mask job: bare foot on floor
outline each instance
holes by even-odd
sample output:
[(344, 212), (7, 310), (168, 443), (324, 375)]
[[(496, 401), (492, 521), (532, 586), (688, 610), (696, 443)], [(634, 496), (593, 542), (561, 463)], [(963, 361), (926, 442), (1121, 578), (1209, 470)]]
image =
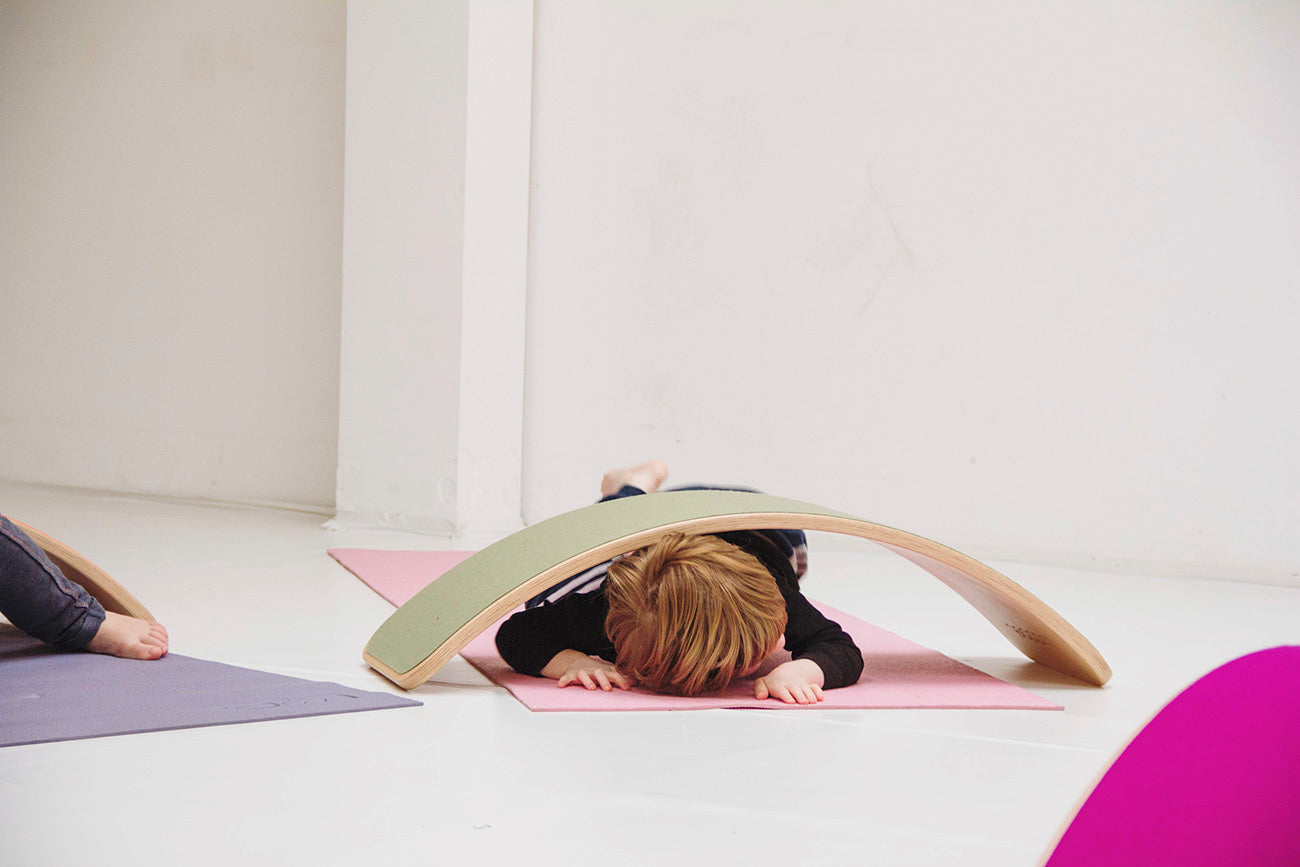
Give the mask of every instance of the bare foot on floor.
[(90, 651), (131, 659), (152, 660), (160, 658), (168, 652), (168, 635), (166, 629), (159, 623), (147, 621), (107, 611), (106, 616), (98, 631), (87, 646)]
[(657, 491), (668, 475), (668, 468), (662, 461), (652, 460), (630, 467), (611, 470), (604, 474), (601, 484), (601, 497), (609, 496), (616, 493), (625, 485), (631, 485), (649, 493)]

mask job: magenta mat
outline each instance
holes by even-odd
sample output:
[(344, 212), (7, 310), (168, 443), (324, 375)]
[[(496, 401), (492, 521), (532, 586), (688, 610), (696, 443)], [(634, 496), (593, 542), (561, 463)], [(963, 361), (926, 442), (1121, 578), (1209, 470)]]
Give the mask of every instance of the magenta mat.
[[(758, 701), (753, 698), (753, 678), (734, 682), (725, 692), (708, 696), (685, 698), (655, 694), (646, 690), (591, 691), (571, 686), (559, 690), (552, 681), (518, 674), (508, 667), (495, 651), (495, 625), (479, 636), (462, 651), (463, 656), (493, 682), (504, 687), (530, 709), (538, 711), (629, 711), (722, 708), (795, 709), (858, 709), (917, 708), (1061, 710), (1061, 706), (840, 611), (818, 604), (821, 609), (850, 633), (863, 651), (865, 663), (864, 677), (854, 686), (826, 691), (824, 701), (814, 706), (787, 705), (773, 700)], [(331, 549), (329, 554), (392, 604), (399, 606), (419, 589), (468, 556), (470, 552), (382, 551), (355, 549)], [(789, 655), (777, 654), (755, 676), (760, 676)]]
[(1048, 867), (1149, 867), (1153, 865), (1260, 867), (1300, 864), (1300, 646), (1286, 646), (1253, 653), (1235, 660), (1202, 677), (1163, 708), (1126, 747), (1087, 798), (1047, 863)]

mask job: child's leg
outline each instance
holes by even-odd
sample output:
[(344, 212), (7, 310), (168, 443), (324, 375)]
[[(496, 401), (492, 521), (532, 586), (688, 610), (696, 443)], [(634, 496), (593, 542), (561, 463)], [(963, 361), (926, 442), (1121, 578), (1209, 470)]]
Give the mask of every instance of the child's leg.
[[(601, 502), (608, 500), (657, 492), (669, 474), (667, 466), (661, 461), (651, 460), (629, 467), (612, 469), (603, 474), (601, 485)], [(527, 600), (524, 607), (531, 608), (556, 602), (572, 593), (591, 592), (604, 581), (608, 561), (579, 574), (565, 579)], [(797, 577), (801, 578), (807, 570), (807, 547), (805, 534), (800, 530), (776, 530), (772, 538), (790, 560)], [(705, 485), (687, 485), (669, 489), (674, 490), (737, 490), (757, 493), (756, 489)]]
[[(668, 469), (664, 463), (652, 460), (630, 467), (607, 471), (602, 478), (601, 491), (602, 501), (658, 491), (668, 475)], [(802, 578), (808, 567), (808, 554), (806, 533), (797, 529), (776, 530), (778, 537), (774, 538), (790, 560), (797, 578)], [(667, 489), (675, 491), (704, 490), (731, 490), (758, 493), (757, 489), (735, 486), (723, 486), (695, 484), (679, 486)], [(548, 591), (529, 601), (530, 607), (543, 596), (552, 593)]]
[(0, 612), (18, 629), (44, 642), (69, 650), (82, 649), (88, 645), (105, 619), (105, 612), (101, 605), (80, 586), (66, 579), (35, 542), (9, 519), (0, 515)]
[(15, 627), (44, 642), (69, 650), (87, 649), (97, 652), (143, 659), (159, 658), (167, 651), (166, 631), (160, 625), (108, 612), (80, 586), (66, 578), (31, 538), (12, 522), (0, 515), (0, 611)]
[[(656, 492), (668, 474), (668, 468), (662, 462), (651, 460), (631, 467), (612, 469), (603, 474), (600, 487), (602, 501)], [(556, 602), (573, 593), (584, 593), (595, 589), (603, 582), (608, 565), (608, 561), (579, 574), (570, 577), (553, 585), (525, 602), (526, 609)]]
[[(768, 532), (777, 534), (770, 537), (790, 560), (797, 578), (802, 578), (808, 568), (808, 557), (807, 538), (804, 531), (796, 529), (782, 529)], [(678, 486), (666, 490), (673, 491), (708, 490), (730, 490), (755, 493), (762, 493), (756, 489), (736, 486), (721, 486), (697, 484)]]
[(603, 475), (600, 488), (602, 499), (608, 499), (619, 493), (626, 487), (636, 488), (645, 493), (655, 493), (668, 475), (668, 468), (663, 462), (652, 460), (630, 467), (609, 470)]

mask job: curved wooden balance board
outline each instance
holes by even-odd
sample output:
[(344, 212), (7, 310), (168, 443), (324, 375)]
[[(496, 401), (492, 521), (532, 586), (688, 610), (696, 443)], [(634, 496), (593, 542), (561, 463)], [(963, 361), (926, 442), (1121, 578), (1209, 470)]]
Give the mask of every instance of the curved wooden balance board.
[(68, 579), (80, 585), (108, 611), (150, 621), (156, 620), (146, 607), (127, 590), (104, 571), (71, 547), (41, 531), (14, 519), (15, 524), (31, 537)]
[(536, 594), (558, 582), (613, 557), (640, 549), (668, 531), (704, 533), (734, 530), (794, 528), (842, 533), (875, 541), (921, 567), (967, 600), (1030, 659), (1099, 687), (1111, 677), (1110, 668), (1094, 647), (1057, 613), (1016, 583), (972, 558), (924, 538), (807, 503), (760, 494), (713, 490), (667, 492), (608, 501), (569, 512), (526, 528), (486, 548), (444, 573), (391, 615), (369, 640), (363, 657), (373, 668), (405, 690), (420, 686), (479, 634)]

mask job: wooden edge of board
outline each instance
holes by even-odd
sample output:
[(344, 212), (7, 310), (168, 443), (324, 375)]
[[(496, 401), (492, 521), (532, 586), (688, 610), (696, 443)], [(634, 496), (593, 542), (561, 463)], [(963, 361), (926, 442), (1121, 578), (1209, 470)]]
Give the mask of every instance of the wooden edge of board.
[(68, 579), (80, 585), (108, 611), (149, 621), (156, 620), (151, 612), (132, 594), (103, 570), (70, 546), (27, 524), (14, 520), (17, 525), (32, 538)]
[(740, 513), (692, 518), (638, 531), (598, 545), (530, 577), (489, 604), (408, 670), (399, 672), (375, 656), (368, 645), (362, 658), (379, 673), (406, 691), (420, 686), (477, 636), (538, 592), (567, 577), (619, 555), (634, 551), (666, 532), (722, 532), (727, 530), (796, 528), (845, 534), (876, 542), (910, 560), (962, 596), (1027, 657), (1048, 667), (1099, 687), (1111, 678), (1111, 669), (1097, 649), (1064, 618), (1020, 585), (988, 566), (953, 549), (914, 534), (848, 516), (773, 511)]

